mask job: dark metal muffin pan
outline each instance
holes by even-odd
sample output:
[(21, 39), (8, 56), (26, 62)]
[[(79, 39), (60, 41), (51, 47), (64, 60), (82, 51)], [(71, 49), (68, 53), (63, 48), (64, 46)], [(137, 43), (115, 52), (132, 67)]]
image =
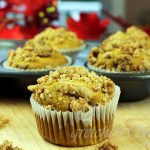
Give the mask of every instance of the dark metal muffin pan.
[[(50, 72), (48, 71), (16, 71), (18, 70), (12, 71), (14, 70), (8, 69), (3, 67), (3, 63), (7, 58), (8, 51), (11, 49), (15, 49), (16, 47), (21, 46), (24, 44), (24, 41), (2, 40), (1, 39), (0, 44), (0, 77), (10, 77), (14, 78), (31, 76), (34, 77), (38, 77), (46, 74)], [(93, 43), (89, 44), (91, 45), (87, 44), (88, 49), (87, 47), (84, 51), (82, 51), (79, 53), (74, 57), (72, 57), (72, 62), (73, 60), (72, 65), (75, 66), (84, 66), (84, 65), (86, 61), (86, 57), (88, 53), (90, 45), (92, 46), (97, 44), (94, 41)], [(4, 44), (2, 43), (6, 43), (7, 44)], [(2, 47), (1, 44), (3, 45)]]
[[(150, 73), (128, 74), (127, 73), (123, 74), (115, 73), (117, 74), (112, 73), (100, 72), (95, 72), (99, 75), (104, 75), (112, 79), (116, 84), (120, 86), (121, 90), (121, 96), (120, 100), (123, 101), (128, 101), (139, 100), (144, 98), (148, 96), (150, 96)], [(9, 49), (13, 49), (19, 46), (23, 45), (24, 41), (0, 40), (0, 80), (3, 80), (3, 78), (7, 79), (7, 78), (15, 80), (15, 83), (20, 85), (21, 88), (27, 91), (26, 89), (27, 85), (35, 83), (38, 77), (42, 76), (49, 73), (49, 71), (23, 71), (14, 71), (7, 69), (6, 69), (2, 66), (2, 62), (7, 59), (7, 54)], [(88, 45), (86, 49), (80, 52), (75, 56), (73, 56), (73, 60), (74, 60), (72, 65), (75, 66), (85, 66), (86, 68), (86, 59), (89, 52), (90, 48), (98, 44), (100, 42), (88, 42), (87, 45)]]
[(103, 75), (108, 77), (112, 79), (115, 83), (116, 84), (120, 86), (121, 90), (120, 102), (121, 101), (131, 101), (143, 99), (149, 96), (150, 96), (150, 73), (113, 73), (115, 72), (111, 73), (112, 72), (107, 73), (102, 71), (97, 71), (96, 73), (99, 75)]

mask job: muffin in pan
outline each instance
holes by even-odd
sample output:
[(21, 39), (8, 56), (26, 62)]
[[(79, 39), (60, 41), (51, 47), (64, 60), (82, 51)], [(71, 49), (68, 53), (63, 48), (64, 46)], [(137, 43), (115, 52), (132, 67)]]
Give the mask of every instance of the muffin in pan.
[[(42, 32), (34, 37), (33, 40), (41, 42), (45, 45), (52, 46), (57, 49), (62, 53), (68, 54), (78, 52), (82, 50), (84, 50), (85, 46), (85, 42), (84, 44), (83, 40), (79, 39), (76, 35), (76, 34), (64, 28), (58, 28), (56, 29), (48, 28), (46, 29)], [(26, 45), (27, 45), (31, 43), (27, 42)]]
[(66, 65), (71, 65), (72, 60), (71, 59), (71, 58), (62, 54), (54, 48), (44, 45), (41, 44), (43, 43), (33, 42), (31, 39), (30, 41), (30, 46), (25, 46), (21, 48), (17, 48), (16, 50), (10, 50), (8, 54), (8, 58), (7, 59), (3, 64), (4, 67), (9, 69), (18, 70), (28, 71), (30, 70), (35, 71), (50, 70), (55, 69), (58, 67)]
[(120, 93), (120, 88), (114, 84), (112, 80), (104, 76), (99, 76), (94, 73), (89, 71), (83, 67), (64, 67), (60, 68), (53, 72), (50, 72), (50, 74), (42, 77), (37, 80), (38, 84), (28, 86), (28, 88), (32, 93), (31, 97), (30, 99), (33, 111), (35, 115), (38, 129), (41, 136), (52, 143), (60, 145), (69, 146), (80, 146), (91, 145), (95, 144), (100, 143), (107, 139), (112, 128), (114, 118)]
[(149, 91), (150, 71), (150, 38), (145, 32), (140, 29), (136, 27), (129, 27), (126, 32), (123, 32), (119, 31), (116, 33), (112, 35), (102, 42), (99, 46), (92, 48), (88, 56), (87, 63), (87, 67), (91, 70), (95, 71), (98, 74), (102, 74), (110, 78), (116, 83), (120, 86), (122, 92), (121, 93), (120, 100), (123, 101), (133, 101), (142, 99), (150, 95)]
[(98, 47), (94, 47), (91, 51), (88, 56), (88, 62), (87, 64), (90, 69), (97, 71), (112, 72), (116, 73), (137, 72), (135, 73), (142, 72), (146, 72), (150, 70), (150, 39), (148, 35), (143, 31), (140, 29), (136, 27), (129, 27), (126, 32), (122, 32), (120, 31), (116, 33), (109, 37), (101, 43)]

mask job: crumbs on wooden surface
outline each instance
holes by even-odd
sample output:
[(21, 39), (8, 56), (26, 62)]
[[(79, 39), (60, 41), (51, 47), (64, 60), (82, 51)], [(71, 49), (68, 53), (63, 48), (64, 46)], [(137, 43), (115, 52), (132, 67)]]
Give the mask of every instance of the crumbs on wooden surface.
[(7, 140), (4, 141), (4, 142), (0, 144), (0, 150), (24, 150), (21, 148), (17, 147), (13, 147), (12, 142), (11, 142)]
[(108, 142), (109, 143), (105, 143), (102, 147), (97, 148), (96, 150), (118, 150), (118, 147)]
[(9, 123), (9, 119), (1, 115), (0, 116), (0, 129), (4, 127), (5, 127), (5, 125)]

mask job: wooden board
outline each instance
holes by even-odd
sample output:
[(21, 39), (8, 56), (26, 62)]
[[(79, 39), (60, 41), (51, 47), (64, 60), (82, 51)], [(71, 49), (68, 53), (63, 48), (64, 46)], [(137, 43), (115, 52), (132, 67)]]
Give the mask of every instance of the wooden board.
[[(76, 148), (70, 148), (57, 146), (47, 142), (41, 138), (37, 130), (34, 116), (31, 109), (30, 104), (28, 100), (18, 99), (19, 100), (13, 99), (0, 98), (0, 115), (2, 115), (10, 119), (10, 123), (5, 126), (5, 127), (0, 129), (0, 144), (4, 139), (8, 139), (12, 141), (13, 141), (14, 144), (19, 146), (25, 149), (26, 150), (64, 150), (68, 149), (85, 150), (96, 150), (98, 146), (92, 146)], [(150, 150), (150, 97), (141, 101), (129, 103), (121, 103), (119, 104), (114, 123), (113, 131), (110, 137), (111, 144), (112, 143), (117, 146), (119, 150)]]

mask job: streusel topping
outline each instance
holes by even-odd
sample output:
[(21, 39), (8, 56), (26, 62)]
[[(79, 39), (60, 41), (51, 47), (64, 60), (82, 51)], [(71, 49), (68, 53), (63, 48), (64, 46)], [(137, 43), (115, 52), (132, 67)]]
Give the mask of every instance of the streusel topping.
[(44, 43), (44, 45), (52, 46), (57, 49), (59, 50), (64, 49), (73, 48), (77, 48), (83, 45), (83, 40), (79, 39), (74, 32), (69, 31), (64, 28), (58, 28), (56, 29), (48, 28), (44, 30), (44, 31), (39, 34), (35, 36), (33, 40), (39, 41), (43, 43)]
[(80, 110), (84, 112), (88, 110), (90, 106), (95, 106), (100, 104), (104, 105), (109, 102), (112, 98), (114, 94), (115, 89), (115, 85), (112, 80), (104, 76), (99, 76), (94, 73), (95, 72), (90, 72), (86, 69), (83, 67), (63, 67), (53, 72), (50, 72), (50, 74), (42, 77), (37, 80), (38, 84), (28, 86), (28, 90), (32, 91), (32, 97), (39, 103), (49, 108), (58, 110), (67, 111), (78, 111)]
[(24, 51), (25, 50), (29, 51), (34, 52), (39, 56), (44, 57), (51, 56), (55, 54), (58, 54), (59, 53), (58, 50), (51, 45), (48, 45), (46, 44), (41, 40), (42, 41), (38, 40), (40, 41), (32, 39), (30, 40), (29, 40), (25, 43), (24, 47)]
[(107, 39), (102, 42), (98, 47), (94, 47), (89, 54), (88, 58), (88, 62), (92, 65), (98, 68), (103, 69), (110, 71), (115, 71), (119, 72), (124, 71), (130, 72), (131, 71), (145, 71), (150, 70), (150, 39), (148, 35), (143, 31), (140, 29), (136, 27), (129, 27), (126, 32), (122, 32), (120, 31), (114, 34)]
[(18, 48), (15, 50), (10, 50), (8, 54), (7, 62), (8, 66), (15, 68), (22, 69), (49, 69), (54, 68), (58, 66), (67, 64), (68, 62), (65, 56), (57, 51), (52, 49), (45, 46), (43, 46), (37, 43), (32, 43), (32, 41), (29, 41), (29, 42), (26, 46), (22, 48)]

